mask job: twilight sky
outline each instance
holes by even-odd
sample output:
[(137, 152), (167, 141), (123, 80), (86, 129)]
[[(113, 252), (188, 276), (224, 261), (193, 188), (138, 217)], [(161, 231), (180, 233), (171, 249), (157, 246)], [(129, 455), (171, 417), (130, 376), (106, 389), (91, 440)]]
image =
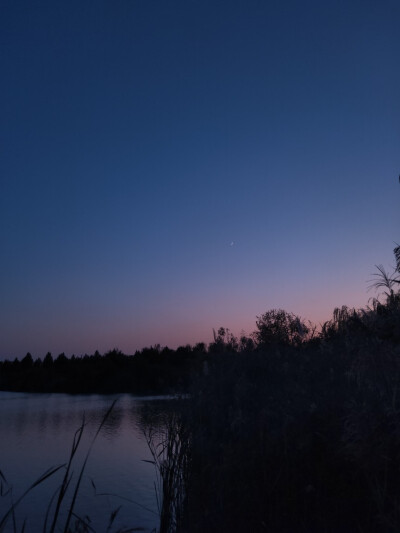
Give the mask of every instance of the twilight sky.
[(172, 346), (211, 340), (213, 327), (226, 326), (237, 334), (254, 330), (256, 316), (272, 308), (284, 308), (316, 323), (329, 319), (335, 306), (363, 307), (373, 294), (366, 291), (375, 264), (393, 265), (394, 241), (400, 242), (400, 183), (400, 3), (396, 0), (275, 1), (263, 0), (69, 0), (37, 2), (30, 0), (0, 0), (0, 155), (0, 357), (42, 356), (48, 351), (81, 354), (118, 347), (127, 354), (154, 343)]

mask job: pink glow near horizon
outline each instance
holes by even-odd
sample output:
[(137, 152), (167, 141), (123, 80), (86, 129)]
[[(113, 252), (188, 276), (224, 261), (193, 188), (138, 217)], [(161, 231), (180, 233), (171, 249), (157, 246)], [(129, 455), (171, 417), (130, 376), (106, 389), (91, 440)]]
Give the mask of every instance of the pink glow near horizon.
[(360, 9), (360, 2), (246, 2), (177, 0), (173, 8), (165, 2), (123, 2), (124, 8), (99, 9), (96, 3), (85, 3), (79, 14), (65, 1), (55, 7), (33, 9), (29, 1), (11, 2), (0, 18), (0, 31), (7, 54), (0, 55), (3, 80), (0, 90), (6, 109), (0, 128), (2, 142), (0, 212), (1, 262), (0, 357), (23, 357), (29, 350), (34, 356), (104, 352), (116, 347), (127, 353), (155, 344), (173, 346), (212, 341), (212, 328), (227, 327), (236, 335), (256, 329), (256, 316), (277, 307), (317, 323), (330, 319), (335, 306), (365, 307), (368, 301), (367, 282), (376, 264), (392, 265), (394, 242), (399, 241), (400, 214), (399, 205), (400, 43), (399, 34), (400, 3), (375, 2)]

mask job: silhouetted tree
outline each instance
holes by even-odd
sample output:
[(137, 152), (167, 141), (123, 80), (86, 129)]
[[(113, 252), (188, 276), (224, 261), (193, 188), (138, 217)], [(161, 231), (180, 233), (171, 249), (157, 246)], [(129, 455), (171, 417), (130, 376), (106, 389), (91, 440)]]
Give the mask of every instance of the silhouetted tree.
[(45, 357), (43, 361), (43, 366), (44, 368), (48, 368), (52, 367), (53, 363), (53, 359), (51, 354), (52, 353), (48, 352)]
[(65, 367), (68, 363), (68, 360), (64, 353), (60, 353), (54, 362), (54, 364), (57, 368), (61, 368)]
[(206, 353), (206, 344), (203, 342), (200, 342), (196, 343), (193, 349), (196, 352), (202, 353)]
[(237, 352), (239, 344), (237, 339), (231, 332), (228, 328), (220, 327), (217, 332), (213, 329), (214, 342), (209, 344), (209, 353)]
[(240, 352), (251, 352), (254, 350), (255, 346), (254, 340), (252, 338), (245, 335), (240, 336), (239, 344), (239, 348)]
[(271, 309), (256, 319), (257, 330), (254, 334), (255, 339), (259, 345), (277, 344), (290, 345), (298, 345), (307, 340), (311, 329), (298, 317), (281, 309)]
[(30, 353), (28, 352), (21, 362), (21, 366), (25, 369), (31, 368), (33, 365), (33, 359)]

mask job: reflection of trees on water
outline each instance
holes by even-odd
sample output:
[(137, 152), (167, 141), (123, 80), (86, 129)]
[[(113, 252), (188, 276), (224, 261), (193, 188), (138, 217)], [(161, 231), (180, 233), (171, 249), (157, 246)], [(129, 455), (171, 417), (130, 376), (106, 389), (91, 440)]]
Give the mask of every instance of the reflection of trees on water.
[(181, 400), (173, 399), (163, 399), (161, 400), (154, 400), (141, 403), (138, 404), (135, 415), (136, 417), (136, 426), (140, 429), (142, 433), (147, 433), (149, 429), (158, 431), (166, 427), (166, 423), (170, 418), (172, 414), (176, 412), (177, 408), (177, 403)]
[[(52, 434), (65, 431), (67, 432), (74, 431), (82, 424), (83, 418), (88, 428), (97, 428), (104, 414), (105, 408), (102, 406), (86, 406), (84, 400), (79, 404), (65, 406), (62, 401), (58, 410), (53, 401), (47, 398), (44, 398), (39, 401), (35, 400), (31, 405), (27, 405), (31, 400), (25, 399), (3, 416), (0, 422), (0, 429), (3, 424), (14, 426), (19, 435), (33, 432), (43, 434), (48, 433)], [(118, 425), (117, 419), (122, 417), (122, 411), (117, 409), (109, 423), (116, 428)]]
[[(153, 399), (149, 400), (143, 399), (138, 400), (137, 398), (126, 395), (119, 399), (116, 403), (110, 415), (104, 424), (102, 429), (101, 434), (109, 438), (114, 438), (118, 436), (122, 430), (130, 430), (135, 433), (137, 432), (144, 433), (149, 429), (160, 429), (164, 427), (168, 416), (176, 407), (176, 400), (172, 399)], [(102, 419), (104, 412), (98, 411), (91, 413), (95, 416), (90, 421), (90, 425), (98, 426)]]
[[(107, 409), (115, 397), (101, 396), (72, 396), (56, 395), (36, 396), (27, 395), (8, 404), (8, 410), (1, 411), (0, 424), (0, 432), (3, 427), (14, 427), (18, 436), (29, 435), (33, 433), (43, 435), (54, 435), (62, 433), (71, 434), (85, 421), (86, 433), (91, 434), (95, 432), (99, 426)], [(160, 428), (164, 425), (168, 414), (174, 410), (177, 400), (169, 399), (139, 399), (129, 395), (122, 395), (117, 401), (112, 412), (106, 421), (101, 431), (101, 435), (108, 439), (115, 439), (124, 431), (142, 432), (151, 428), (155, 429)]]

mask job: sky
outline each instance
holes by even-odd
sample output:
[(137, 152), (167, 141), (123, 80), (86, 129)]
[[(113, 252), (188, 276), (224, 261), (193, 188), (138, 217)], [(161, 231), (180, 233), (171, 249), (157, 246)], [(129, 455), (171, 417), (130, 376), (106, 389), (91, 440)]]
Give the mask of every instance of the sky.
[(0, 358), (23, 357), (28, 351), (37, 358), (48, 352), (80, 355), (117, 348), (128, 354), (149, 345), (171, 346), (211, 341), (213, 328), (226, 327), (236, 334), (253, 332), (257, 316), (272, 308), (282, 308), (317, 324), (329, 319), (337, 306), (364, 307), (375, 293), (367, 290), (375, 265), (394, 266), (393, 248), (400, 239), (400, 31), (400, 3), (396, 0), (306, 0), (298, 1), (240, 0), (62, 0), (58, 1), (0, 0)]

